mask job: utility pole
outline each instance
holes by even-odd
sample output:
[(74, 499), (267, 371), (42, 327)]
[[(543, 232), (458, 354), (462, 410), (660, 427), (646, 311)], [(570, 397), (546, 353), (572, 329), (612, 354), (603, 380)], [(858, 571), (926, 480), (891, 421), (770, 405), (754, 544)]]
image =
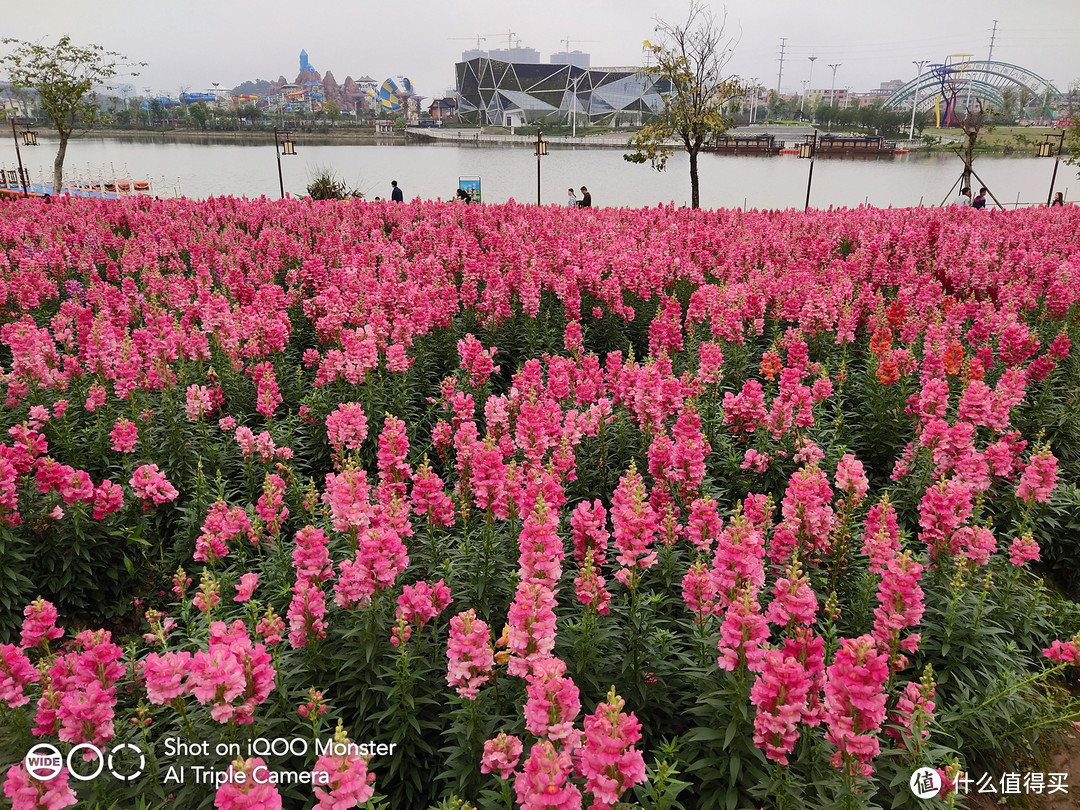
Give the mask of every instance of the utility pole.
[(752, 92), (750, 110), (749, 123), (753, 124), (755, 121), (757, 98), (757, 93), (758, 77), (753, 77), (750, 79), (751, 83), (751, 94)]
[(778, 99), (778, 101), (781, 94), (781, 86), (784, 60), (785, 58), (786, 42), (786, 38), (781, 38), (779, 64), (779, 71), (776, 91)]
[(989, 50), (988, 57), (988, 61), (992, 61), (992, 57), (996, 36), (996, 28), (999, 20), (993, 20), (993, 28)]
[(917, 81), (914, 93), (912, 114), (911, 123), (909, 134), (909, 140), (913, 140), (914, 127), (918, 96), (918, 81), (921, 77), (921, 73), (924, 66), (928, 60), (922, 60), (914, 61), (912, 62), (918, 67)]
[(829, 66), (832, 70), (832, 83), (830, 93), (830, 107), (833, 107), (835, 102), (835, 85), (836, 71), (843, 63), (829, 64)]

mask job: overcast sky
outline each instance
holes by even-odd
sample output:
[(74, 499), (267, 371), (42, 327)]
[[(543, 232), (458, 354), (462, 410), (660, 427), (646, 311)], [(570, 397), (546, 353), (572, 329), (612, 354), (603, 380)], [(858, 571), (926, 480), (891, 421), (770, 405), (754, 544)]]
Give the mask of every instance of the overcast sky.
[[(176, 95), (181, 87), (195, 91), (209, 89), (215, 81), (227, 89), (249, 79), (296, 79), (300, 49), (306, 49), (313, 67), (343, 82), (346, 76), (408, 76), (421, 96), (437, 96), (454, 86), (453, 64), (484, 35), (483, 48), (506, 48), (508, 31), (524, 46), (538, 50), (544, 63), (552, 53), (568, 48), (591, 52), (593, 66), (640, 65), (643, 40), (652, 36), (657, 18), (675, 22), (685, 18), (687, 0), (399, 0), (393, 3), (364, 0), (324, 0), (318, 3), (275, 0), (188, 0), (183, 3), (158, 0), (10, 0), (0, 19), (0, 35), (25, 40), (50, 40), (67, 33), (78, 43), (97, 43), (147, 64), (131, 83), (158, 93)], [(1026, 67), (1064, 89), (1080, 76), (1080, 0), (983, 0), (979, 2), (916, 0), (886, 4), (869, 0), (740, 0), (727, 3), (727, 31), (739, 40), (729, 67), (732, 73), (776, 87), (780, 38), (788, 39), (782, 91), (799, 93), (813, 66), (812, 88), (828, 88), (833, 80), (829, 64), (837, 64), (836, 86), (864, 92), (890, 79), (913, 79), (916, 58), (942, 63), (949, 54), (968, 53), (986, 59), (995, 18), (998, 22), (993, 58)], [(711, 7), (721, 15), (725, 5), (713, 2)]]

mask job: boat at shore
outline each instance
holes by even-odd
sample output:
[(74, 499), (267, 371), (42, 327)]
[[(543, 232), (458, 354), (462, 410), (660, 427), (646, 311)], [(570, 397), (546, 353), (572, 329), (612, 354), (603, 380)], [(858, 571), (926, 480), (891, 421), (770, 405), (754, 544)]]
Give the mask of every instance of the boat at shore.
[[(97, 180), (89, 180), (73, 177), (61, 187), (59, 196), (94, 197), (116, 199), (127, 196), (153, 194), (153, 185), (151, 180), (135, 180), (131, 178), (101, 178)], [(57, 196), (52, 184), (42, 179), (37, 182), (32, 181), (28, 171), (16, 169), (0, 168), (0, 195), (9, 196), (32, 196), (36, 197)]]

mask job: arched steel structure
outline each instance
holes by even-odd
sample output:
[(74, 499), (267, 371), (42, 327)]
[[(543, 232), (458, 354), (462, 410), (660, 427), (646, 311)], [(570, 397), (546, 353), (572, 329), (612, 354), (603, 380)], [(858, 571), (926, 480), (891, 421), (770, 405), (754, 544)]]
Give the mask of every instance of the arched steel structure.
[(1008, 87), (1027, 88), (1034, 98), (1044, 99), (1047, 93), (1056, 94), (1057, 90), (1049, 81), (1025, 68), (1007, 63), (985, 60), (968, 60), (932, 66), (918, 78), (910, 81), (890, 95), (883, 104), (886, 109), (910, 109), (913, 98), (917, 95), (919, 111), (926, 111), (941, 107), (949, 101), (949, 89), (953, 91), (955, 98), (966, 100), (968, 95), (1000, 109), (1002, 105), (1002, 91)]

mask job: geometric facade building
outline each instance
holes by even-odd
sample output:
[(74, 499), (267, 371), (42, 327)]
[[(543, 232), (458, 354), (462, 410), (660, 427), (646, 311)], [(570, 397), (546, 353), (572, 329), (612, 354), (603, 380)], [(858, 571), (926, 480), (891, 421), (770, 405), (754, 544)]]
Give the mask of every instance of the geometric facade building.
[(648, 117), (663, 111), (666, 82), (659, 82), (634, 67), (583, 69), (573, 65), (538, 64), (506, 62), (487, 58), (477, 58), (455, 64), (459, 100), (458, 119), (470, 124), (515, 127), (529, 125), (543, 121), (568, 123), (574, 115), (584, 122), (589, 121), (613, 125), (643, 123)]

